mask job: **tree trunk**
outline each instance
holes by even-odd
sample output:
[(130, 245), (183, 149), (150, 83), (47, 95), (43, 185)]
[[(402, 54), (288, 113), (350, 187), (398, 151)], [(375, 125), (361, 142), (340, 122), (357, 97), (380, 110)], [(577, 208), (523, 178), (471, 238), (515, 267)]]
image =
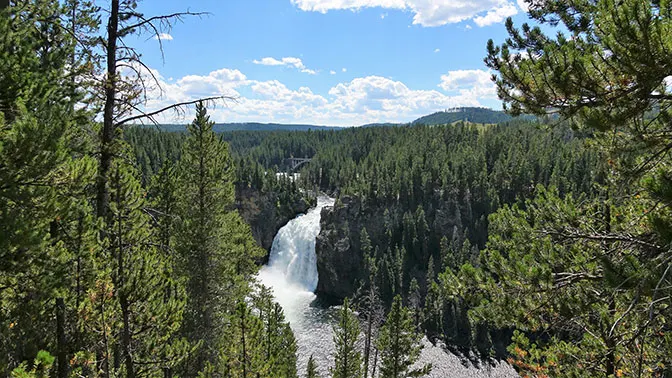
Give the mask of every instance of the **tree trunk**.
[(118, 205), (117, 216), (117, 265), (118, 263), (117, 272), (118, 276), (115, 284), (119, 298), (120, 307), (122, 315), (123, 329), (122, 328), (121, 352), (123, 361), (126, 368), (126, 378), (135, 378), (134, 366), (131, 351), (130, 309), (126, 285), (123, 241), (122, 237), (123, 229), (122, 225), (124, 221), (121, 210), (122, 207), (120, 202), (124, 200), (120, 196), (121, 177), (118, 169), (115, 177), (117, 194), (114, 198)]
[(68, 369), (66, 345), (67, 346), (65, 330), (65, 304), (63, 298), (56, 298), (56, 322), (57, 344), (57, 378), (67, 378), (68, 374)]
[(129, 307), (127, 296), (124, 292), (120, 296), (120, 304), (122, 311), (123, 325), (122, 346), (122, 350), (123, 358), (125, 363), (126, 371), (126, 378), (135, 378), (134, 366), (131, 353), (131, 334), (130, 330)]
[(374, 358), (373, 362), (371, 378), (375, 378), (376, 371), (378, 358), (378, 348), (374, 348), (375, 350), (374, 354)]
[[(608, 350), (606, 358), (606, 376), (608, 377), (615, 376), (616, 365), (615, 346), (615, 340), (609, 335), (605, 341)], [(606, 234), (610, 234), (612, 230), (611, 225), (611, 215), (609, 199), (609, 188), (607, 188), (606, 199), (604, 203), (604, 222)], [(615, 298), (612, 296), (609, 302), (609, 316), (613, 319), (616, 312)], [(608, 246), (604, 246), (604, 250), (607, 250)]]
[(243, 367), (242, 373), (242, 377), (245, 378), (247, 377), (247, 353), (246, 348), (245, 331), (246, 333), (245, 324), (245, 314), (246, 316), (244, 309), (242, 309), (241, 314), (241, 332), (242, 354), (242, 369)]
[(118, 35), (119, 7), (119, 0), (111, 0), (111, 9), (110, 16), (108, 20), (107, 30), (108, 34), (106, 50), (107, 70), (106, 74), (107, 76), (104, 89), (105, 95), (105, 100), (103, 118), (103, 126), (100, 137), (100, 150), (99, 171), (97, 176), (96, 189), (97, 193), (96, 202), (97, 215), (106, 219), (109, 202), (109, 197), (108, 178), (113, 156), (113, 143), (115, 135), (114, 117), (115, 99), (117, 89), (116, 64), (117, 66), (116, 50)]
[(364, 353), (364, 378), (368, 378), (368, 373), (370, 353), (371, 334), (372, 328), (372, 321), (371, 316), (369, 313), (367, 328), (365, 344)]

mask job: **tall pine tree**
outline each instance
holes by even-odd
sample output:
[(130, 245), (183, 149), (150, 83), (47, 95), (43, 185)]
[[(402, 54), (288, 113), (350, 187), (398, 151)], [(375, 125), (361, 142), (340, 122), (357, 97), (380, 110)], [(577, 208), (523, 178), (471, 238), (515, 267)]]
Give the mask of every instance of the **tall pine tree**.
[(418, 333), (414, 324), (412, 313), (407, 308), (403, 307), (401, 297), (396, 295), (386, 321), (381, 330), (378, 340), (378, 348), (381, 354), (381, 364), (380, 371), (381, 377), (386, 378), (420, 377), (428, 374), (431, 370), (431, 363), (418, 368), (412, 368), (419, 358), (422, 347), (420, 343), (422, 335)]
[(361, 367), (362, 359), (361, 354), (358, 350), (357, 342), (359, 337), (360, 329), (359, 321), (350, 308), (348, 299), (346, 298), (339, 312), (339, 319), (338, 323), (334, 328), (334, 341), (335, 345), (334, 358), (335, 365), (331, 370), (332, 377), (337, 378), (361, 378)]

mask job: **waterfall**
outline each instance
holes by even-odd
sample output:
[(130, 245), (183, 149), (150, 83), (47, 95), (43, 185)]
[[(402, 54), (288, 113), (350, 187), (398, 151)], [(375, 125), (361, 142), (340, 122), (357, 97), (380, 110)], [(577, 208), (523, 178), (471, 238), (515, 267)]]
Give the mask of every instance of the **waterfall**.
[(269, 263), (260, 270), (259, 277), (262, 283), (272, 288), (278, 301), (288, 313), (292, 311), (297, 297), (311, 297), (317, 286), (318, 276), (316, 263), (315, 240), (320, 231), (320, 214), (324, 207), (333, 205), (334, 199), (322, 196), (317, 199), (317, 206), (311, 209), (305, 214), (301, 215), (290, 221), (278, 231), (273, 242), (269, 258)]
[(334, 348), (331, 333), (331, 314), (329, 310), (311, 306), (316, 297), (313, 291), (317, 288), (318, 276), (316, 263), (315, 242), (320, 230), (320, 218), (323, 207), (334, 205), (334, 199), (319, 196), (316, 207), (290, 221), (278, 231), (272, 245), (268, 264), (261, 268), (258, 277), (261, 283), (271, 288), (275, 298), (282, 307), (297, 339), (298, 353), (297, 363), (300, 374), (304, 372), (308, 357), (313, 354), (324, 375), (331, 362), (331, 352)]

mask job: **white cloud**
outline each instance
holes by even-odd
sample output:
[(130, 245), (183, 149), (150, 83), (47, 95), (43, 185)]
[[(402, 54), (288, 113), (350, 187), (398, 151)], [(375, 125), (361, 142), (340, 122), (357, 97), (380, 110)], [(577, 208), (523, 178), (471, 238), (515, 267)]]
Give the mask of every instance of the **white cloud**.
[(284, 57), (279, 60), (272, 57), (265, 57), (260, 60), (254, 60), (253, 63), (255, 64), (271, 66), (286, 66), (293, 67), (299, 70), (304, 73), (307, 73), (313, 75), (317, 73), (315, 70), (309, 69), (306, 67), (300, 58), (292, 57)]
[(342, 72), (345, 72), (343, 73), (347, 72), (347, 68), (342, 68)]
[[(224, 68), (205, 75), (188, 75), (169, 82), (165, 80), (157, 70), (152, 70), (163, 90), (152, 88), (148, 94), (149, 100), (145, 108), (149, 110), (159, 109), (173, 103), (192, 100), (202, 97), (224, 95), (236, 98), (210, 110), (211, 118), (218, 122), (275, 122), (349, 126), (375, 122), (405, 122), (442, 109), (460, 106), (483, 106), (482, 99), (491, 99), (493, 95), (492, 84), (488, 82), (488, 72), (479, 70), (450, 72), (442, 77), (440, 86), (446, 91), (409, 88), (405, 83), (380, 76), (361, 77), (335, 85), (325, 94), (314, 93), (310, 87), (291, 88), (277, 80), (260, 81), (250, 79), (239, 70)], [(170, 112), (161, 116), (157, 121), (168, 123), (188, 123), (194, 114), (188, 111), (183, 117), (177, 118)]]
[(385, 121), (410, 119), (436, 110), (455, 106), (459, 104), (466, 105), (478, 105), (478, 100), (470, 99), (459, 96), (452, 97), (433, 90), (413, 90), (407, 87), (404, 83), (379, 76), (368, 76), (354, 79), (348, 83), (341, 83), (330, 89), (329, 94), (333, 99), (330, 103), (332, 113), (344, 115), (358, 115), (368, 121)]
[(333, 75), (337, 74), (336, 73), (336, 71), (332, 70), (330, 70), (330, 74)]
[(172, 41), (173, 39), (172, 35), (171, 35), (167, 33), (160, 33), (159, 35), (155, 35), (154, 38), (156, 40), (168, 41)]
[(492, 73), (484, 70), (455, 70), (441, 76), (441, 82), (439, 85), (444, 91), (458, 94), (465, 97), (474, 98), (494, 99), (497, 97), (495, 84), (491, 80)]
[(441, 51), (439, 50), (441, 49), (437, 48), (434, 50), (434, 53), (437, 53)]
[[(511, 0), (326, 0), (291, 0), (292, 4), (304, 11), (312, 11), (325, 13), (331, 10), (354, 10), (377, 7), (387, 9), (408, 10), (414, 13), (413, 24), (418, 24), (427, 27), (433, 27), (473, 19), (480, 27), (496, 22), (501, 22), (502, 17), (507, 17), (517, 13), (517, 9)], [(523, 0), (517, 0), (519, 4)]]
[(529, 4), (525, 1), (527, 0), (517, 0), (517, 3), (520, 8), (525, 12), (528, 12), (529, 10)]
[(383, 13), (380, 15), (381, 19), (385, 19), (388, 15), (388, 13)]
[(518, 9), (511, 3), (508, 3), (492, 10), (488, 11), (486, 15), (482, 16), (475, 17), (474, 21), (477, 25), (481, 27), (490, 25), (504, 21), (505, 19), (518, 13)]

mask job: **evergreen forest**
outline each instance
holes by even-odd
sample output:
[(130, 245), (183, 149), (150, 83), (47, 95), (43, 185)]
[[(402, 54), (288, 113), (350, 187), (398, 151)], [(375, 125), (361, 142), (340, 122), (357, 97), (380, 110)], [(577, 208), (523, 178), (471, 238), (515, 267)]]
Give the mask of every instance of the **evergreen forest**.
[[(177, 103), (166, 109), (145, 109), (148, 92), (141, 54), (126, 42), (132, 34), (152, 38), (182, 19), (201, 16), (191, 11), (163, 16), (139, 14), (136, 0), (66, 0), (0, 1), (0, 377), (320, 377), (359, 378), (428, 376), (434, 367), (420, 360), (424, 340), (477, 366), (506, 362), (522, 377), (672, 377), (672, 88), (672, 0), (527, 0), (534, 25), (506, 22), (507, 40), (489, 41), (483, 52), (505, 112), (481, 108), (460, 108), (428, 115), (412, 123), (349, 128), (321, 127), (218, 127), (208, 113), (214, 104), (233, 100), (218, 96)], [(326, 371), (308, 354), (305, 372), (296, 370), (301, 351), (287, 316), (271, 290), (256, 279), (260, 267), (268, 262), (275, 234), (290, 220), (314, 206), (319, 195), (335, 198), (335, 204), (321, 213), (321, 230), (316, 240), (318, 304), (338, 309), (333, 329), (333, 362)], [(154, 117), (171, 109), (195, 114), (185, 125), (160, 125)], [(308, 159), (293, 166), (292, 158)]]

